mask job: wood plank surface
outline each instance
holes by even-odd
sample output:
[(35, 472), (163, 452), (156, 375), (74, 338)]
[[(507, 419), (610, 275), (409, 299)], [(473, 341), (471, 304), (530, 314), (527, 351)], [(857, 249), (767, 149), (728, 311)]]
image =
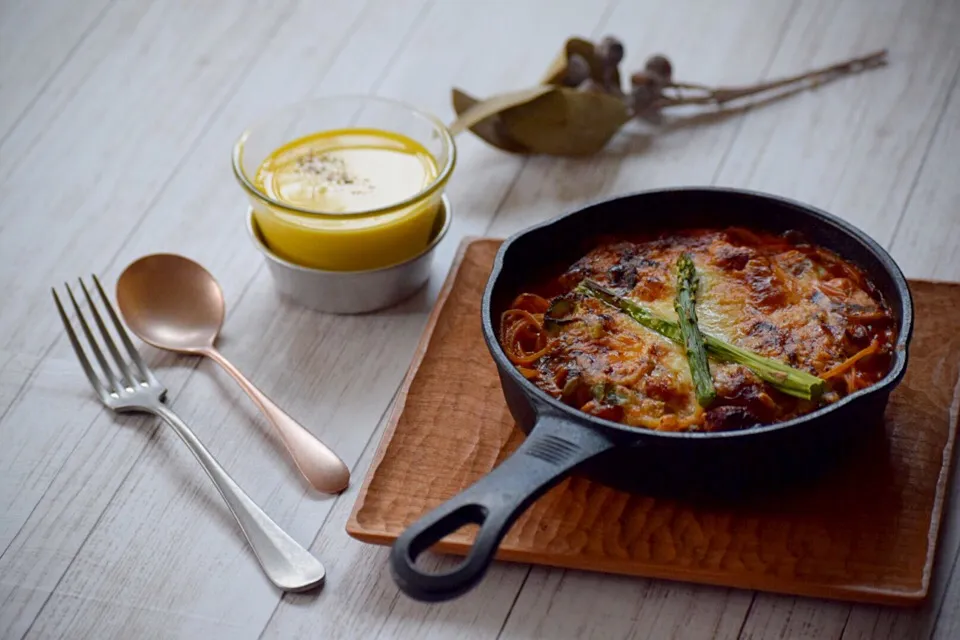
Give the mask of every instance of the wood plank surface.
[[(888, 47), (891, 64), (883, 69), (844, 79), (752, 111), (746, 118), (717, 178), (718, 184), (769, 191), (817, 205), (860, 226), (879, 242), (888, 248), (944, 108), (960, 59), (956, 35), (960, 27), (960, 13), (954, 0), (879, 0), (868, 4), (858, 0), (817, 0), (800, 4), (770, 69), (771, 77)], [(909, 273), (910, 277), (925, 277), (923, 273)]]
[(73, 0), (6, 0), (0, 4), (0, 118), (0, 141), (4, 140), (16, 124), (32, 106), (36, 104), (49, 84), (89, 35), (98, 28), (102, 17), (112, 0), (92, 0), (80, 2)]
[[(128, 251), (131, 257), (154, 251), (175, 249), (202, 261), (219, 276), (230, 306), (239, 298), (260, 266), (259, 258), (249, 244), (242, 224), (244, 205), (235, 184), (229, 180), (217, 181), (215, 175), (230, 176), (226, 158), (233, 140), (260, 110), (276, 106), (263, 102), (282, 98), (284, 90), (297, 90), (292, 81), (299, 80), (302, 92), (313, 91), (320, 79), (303, 73), (277, 74), (278, 60), (267, 55), (261, 58), (223, 109), (223, 114), (205, 134), (192, 153), (168, 180), (172, 188), (165, 191), (174, 201), (169, 203), (162, 199), (147, 211), (141, 224), (146, 233), (137, 233), (132, 245), (118, 245), (115, 252)], [(253, 570), (251, 575), (234, 583), (242, 586), (253, 579), (258, 588), (244, 592), (270, 611), (277, 597), (262, 577), (213, 488), (198, 471), (195, 461), (166, 431), (156, 434), (154, 421), (144, 420), (152, 428), (141, 435), (128, 430), (129, 436), (118, 446), (116, 463), (111, 465), (99, 460), (91, 478), (86, 478), (74, 499), (59, 506), (32, 505), (30, 512), (36, 519), (53, 514), (58, 519), (101, 514), (132, 468), (138, 471), (129, 482), (149, 484), (146, 493), (162, 500), (184, 493), (183, 478), (192, 478), (186, 497), (200, 496), (207, 510), (213, 508), (221, 517), (196, 528), (196, 550), (217, 549), (224, 553), (237, 555), (240, 570)], [(264, 504), (277, 486), (287, 490), (279, 496), (296, 504), (304, 498), (304, 490), (275, 442), (270, 440), (265, 423), (254, 423), (252, 407), (211, 367), (204, 366), (204, 376), (191, 376), (200, 416), (181, 411), (190, 424), (195, 424), (198, 433), (255, 499)], [(329, 62), (342, 53), (357, 55), (363, 52), (354, 49), (340, 50), (344, 26), (356, 21), (365, 7), (345, 1), (333, 6), (329, 4), (302, 3), (296, 13), (289, 15), (273, 38), (278, 38), (306, 58)], [(18, 553), (18, 543), (0, 559), (0, 567), (7, 562), (26, 567), (35, 575), (41, 566), (56, 586), (73, 561), (72, 557), (49, 553), (64, 548), (77, 548), (85, 543), (96, 520), (84, 520), (72, 528), (70, 541), (37, 549), (32, 553)], [(168, 518), (176, 519), (177, 511), (165, 505), (158, 510), (142, 493), (136, 491), (126, 499), (141, 514), (131, 518), (124, 516), (119, 519), (124, 535), (141, 542), (140, 530), (154, 531), (162, 538), (169, 538), (168, 529), (157, 529), (147, 513), (168, 513)], [(58, 439), (60, 450), (73, 446), (90, 455), (84, 448), (106, 439), (115, 441), (118, 427), (110, 417), (99, 412), (99, 419), (85, 432), (75, 428), (76, 436)], [(81, 633), (96, 628), (105, 615), (114, 615), (106, 599), (103, 611), (85, 607), (86, 616), (76, 620), (58, 617), (59, 622), (70, 620), (75, 626), (68, 630), (52, 630), (41, 625), (36, 633)], [(196, 364), (192, 359), (175, 360), (167, 356), (153, 359), (158, 365), (175, 361), (176, 369), (158, 369), (164, 381), (175, 390), (191, 375)], [(340, 91), (365, 92), (382, 67), (388, 63), (391, 50), (384, 47), (378, 57), (365, 55), (370, 65), (366, 74), (355, 75), (357, 85), (335, 89)], [(232, 446), (247, 447), (252, 462), (266, 471), (247, 477), (231, 461), (225, 446), (219, 446), (218, 434)], [(298, 536), (292, 527), (287, 530), (298, 539), (308, 541), (319, 527), (330, 500), (309, 499), (319, 519), (298, 519), (305, 531)], [(125, 613), (129, 618), (113, 618), (130, 630), (155, 628), (157, 619), (150, 618), (149, 610), (133, 607)], [(60, 486), (75, 471), (68, 465), (55, 478), (50, 489), (42, 494), (53, 505), (67, 488)], [(201, 609), (217, 605), (236, 606), (230, 599), (219, 598), (215, 590), (212, 605), (188, 591), (180, 591), (186, 601)], [(159, 459), (148, 456), (139, 466), (134, 467), (148, 442), (143, 435), (159, 436), (159, 441), (168, 443), (166, 449), (152, 451)], [(50, 593), (41, 587), (30, 590), (30, 605), (41, 606)], [(291, 526), (282, 516), (283, 502), (271, 502), (267, 511), (284, 526)], [(186, 636), (203, 630), (191, 615), (182, 617)], [(264, 316), (290, 321), (295, 315), (278, 316), (270, 311), (277, 303), (267, 296)], [(66, 597), (51, 603), (52, 607), (82, 607), (84, 602)], [(408, 11), (388, 11), (381, 18), (393, 20), (397, 27)], [(24, 526), (21, 545), (28, 546), (35, 522)], [(241, 367), (258, 382), (257, 370), (235, 357)], [(382, 23), (372, 23), (370, 33), (383, 41)], [(291, 389), (302, 401), (313, 402), (317, 397), (310, 391), (300, 393)], [(159, 568), (169, 566), (170, 559), (158, 554), (152, 558)], [(69, 359), (69, 347), (61, 342), (53, 352)], [(197, 573), (184, 573), (183, 578), (189, 581), (202, 573), (214, 575), (198, 566)], [(116, 548), (113, 540), (98, 551), (113, 554)], [(223, 224), (232, 204), (235, 225)], [(129, 585), (109, 582), (107, 586), (129, 592)], [(116, 264), (116, 272), (104, 274), (114, 278), (129, 260)], [(280, 357), (276, 350), (277, 344), (257, 342)], [(220, 345), (229, 353), (229, 331)], [(400, 28), (393, 40), (398, 47), (404, 33)], [(230, 233), (224, 243), (212, 242), (213, 238), (224, 237), (225, 231)], [(82, 464), (86, 456), (74, 455), (74, 464)], [(44, 461), (51, 456), (45, 450), (36, 457)], [(98, 552), (95, 536), (90, 540), (92, 552)], [(341, 11), (338, 20), (324, 21), (335, 16), (334, 9)], [(144, 597), (148, 597), (150, 585), (142, 585)], [(18, 492), (18, 502), (32, 504)], [(10, 419), (10, 428), (25, 424)], [(375, 6), (371, 10), (379, 15), (384, 6)], [(345, 63), (356, 69), (353, 59), (345, 58)], [(269, 393), (272, 387), (264, 382), (260, 385)], [(255, 615), (257, 607), (248, 607), (249, 615)], [(219, 556), (205, 557), (212, 562), (219, 562)], [(356, 46), (362, 46), (364, 37), (361, 33)], [(74, 372), (76, 364), (64, 359)], [(284, 405), (297, 416), (296, 407)], [(405, 9), (418, 9), (417, 5), (408, 4)], [(259, 330), (252, 335), (272, 335)], [(221, 427), (218, 433), (205, 426)], [(357, 374), (371, 371), (365, 368), (356, 370)], [(326, 33), (317, 27), (326, 23)], [(175, 391), (172, 397), (180, 410)], [(71, 581), (66, 579), (64, 588), (69, 588)], [(186, 523), (193, 517), (185, 512)], [(319, 382), (305, 377), (306, 383)], [(237, 433), (248, 439), (235, 439)], [(134, 565), (144, 559), (137, 556)], [(83, 588), (93, 591), (88, 583)]]
[[(0, 636), (6, 637), (382, 637), (700, 637), (951, 638), (960, 629), (959, 520), (955, 505), (947, 512), (930, 602), (913, 613), (649, 581), (597, 578), (575, 572), (497, 565), (477, 592), (452, 604), (425, 606), (400, 596), (386, 571), (384, 550), (356, 543), (343, 530), (357, 486), (335, 500), (308, 492), (256, 411), (225, 376), (209, 364), (144, 350), (170, 389), (173, 405), (265, 510), (325, 560), (329, 582), (319, 594), (283, 598), (265, 582), (217, 496), (185, 450), (150, 418), (116, 419), (101, 409), (88, 391), (49, 301), (49, 286), (93, 271), (111, 282), (136, 255), (175, 250), (201, 261), (221, 280), (229, 308), (221, 349), (273, 398), (333, 446), (353, 466), (357, 485), (376, 446), (377, 426), (396, 391), (461, 236), (506, 233), (589, 200), (648, 187), (711, 182), (769, 190), (817, 204), (852, 220), (886, 244), (910, 276), (960, 280), (960, 185), (956, 179), (960, 113), (958, 90), (960, 5), (956, 0), (764, 0), (558, 3), (545, 0), (373, 0), (200, 2), (143, 0), (0, 0), (0, 287), (0, 471)], [(598, 157), (587, 159), (521, 158), (496, 151), (469, 135), (458, 138), (459, 164), (449, 189), (456, 217), (426, 290), (397, 308), (356, 318), (324, 316), (279, 302), (241, 223), (246, 204), (228, 168), (229, 147), (245, 126), (274, 107), (306, 97), (370, 92), (415, 103), (450, 120), (449, 89), (454, 85), (480, 96), (533, 83), (569, 34), (599, 37), (607, 32), (626, 40), (629, 70), (658, 50), (672, 56), (677, 76), (691, 81), (735, 83), (786, 73), (882, 46), (890, 46), (891, 66), (733, 116), (683, 119), (656, 133), (633, 125)]]
[(960, 70), (954, 74), (949, 102), (940, 119), (909, 200), (898, 221), (898, 232), (891, 246), (892, 254), (905, 272), (930, 278), (951, 281), (960, 280), (960, 193), (955, 180), (960, 142)]

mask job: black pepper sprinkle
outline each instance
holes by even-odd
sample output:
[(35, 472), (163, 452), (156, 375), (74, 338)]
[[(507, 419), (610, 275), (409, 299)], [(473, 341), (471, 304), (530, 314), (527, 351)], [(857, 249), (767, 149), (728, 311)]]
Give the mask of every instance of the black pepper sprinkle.
[(311, 151), (297, 158), (297, 168), (303, 174), (314, 176), (320, 181), (332, 187), (354, 187), (349, 191), (353, 195), (364, 195), (373, 192), (375, 188), (372, 182), (366, 178), (359, 178), (349, 173), (345, 162), (342, 158), (326, 153), (318, 153)]

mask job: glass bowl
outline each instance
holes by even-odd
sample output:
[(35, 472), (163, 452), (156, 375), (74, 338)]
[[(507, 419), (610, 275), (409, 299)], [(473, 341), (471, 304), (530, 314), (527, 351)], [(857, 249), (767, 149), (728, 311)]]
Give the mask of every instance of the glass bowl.
[[(233, 169), (250, 202), (258, 229), (267, 248), (279, 258), (303, 267), (333, 271), (357, 271), (378, 269), (408, 260), (422, 253), (430, 242), (445, 186), (455, 166), (456, 152), (452, 137), (441, 121), (434, 116), (398, 101), (370, 96), (337, 96), (301, 102), (276, 111), (249, 128), (240, 137), (233, 148)], [(353, 128), (376, 129), (404, 135), (423, 146), (433, 157), (437, 166), (437, 176), (413, 196), (381, 208), (347, 213), (341, 213), (297, 207), (273, 198), (258, 187), (255, 177), (259, 167), (272, 152), (293, 140), (322, 131)]]

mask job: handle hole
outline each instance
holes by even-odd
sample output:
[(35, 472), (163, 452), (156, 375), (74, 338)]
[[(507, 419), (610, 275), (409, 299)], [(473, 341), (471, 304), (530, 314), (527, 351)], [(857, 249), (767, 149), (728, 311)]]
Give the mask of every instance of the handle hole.
[[(485, 507), (475, 504), (462, 506), (448, 514), (423, 531), (411, 544), (409, 550), (411, 563), (416, 565), (422, 554), (428, 551), (446, 537), (465, 529), (470, 530), (479, 528), (487, 518), (488, 512)], [(420, 566), (423, 567), (423, 563), (419, 562)]]

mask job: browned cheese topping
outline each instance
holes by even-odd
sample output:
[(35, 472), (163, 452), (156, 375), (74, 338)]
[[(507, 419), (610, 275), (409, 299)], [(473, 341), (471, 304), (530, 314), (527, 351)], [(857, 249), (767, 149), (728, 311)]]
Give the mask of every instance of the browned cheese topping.
[[(629, 425), (662, 430), (731, 430), (794, 418), (879, 381), (889, 371), (896, 324), (892, 314), (863, 272), (834, 254), (791, 237), (731, 228), (677, 232), (655, 238), (612, 242), (597, 247), (539, 291), (520, 295), (501, 320), (501, 344), (520, 372), (547, 393), (587, 413)], [(828, 388), (818, 403), (781, 394), (743, 365), (710, 361), (710, 372), (718, 395), (707, 410), (697, 404), (683, 347), (640, 325), (618, 309), (573, 290), (585, 277), (602, 284), (664, 318), (677, 321), (674, 305), (677, 257), (684, 251), (692, 255), (700, 280), (696, 308), (701, 332), (825, 379)], [(565, 311), (562, 323), (544, 321), (545, 311), (562, 297)]]

